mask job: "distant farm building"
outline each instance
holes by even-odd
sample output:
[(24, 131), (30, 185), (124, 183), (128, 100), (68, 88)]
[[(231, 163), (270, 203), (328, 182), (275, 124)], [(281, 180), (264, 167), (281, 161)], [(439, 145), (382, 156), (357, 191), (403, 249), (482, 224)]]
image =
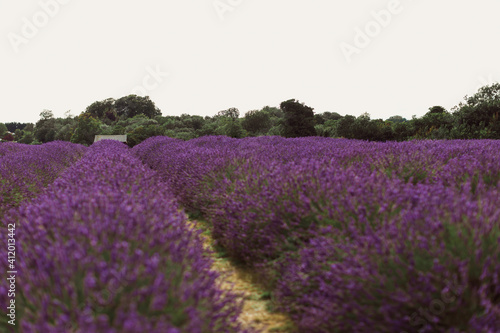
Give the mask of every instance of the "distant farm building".
[(127, 142), (127, 135), (96, 135), (94, 141), (95, 142), (103, 140), (112, 140), (119, 141), (125, 143)]

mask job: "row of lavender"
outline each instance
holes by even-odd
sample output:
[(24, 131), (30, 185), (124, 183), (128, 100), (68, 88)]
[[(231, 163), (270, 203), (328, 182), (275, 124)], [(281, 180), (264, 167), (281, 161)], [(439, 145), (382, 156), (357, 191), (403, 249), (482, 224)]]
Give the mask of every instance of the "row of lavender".
[[(236, 320), (241, 307), (233, 294), (219, 289), (216, 283), (217, 274), (210, 270), (211, 263), (204, 253), (202, 243), (197, 233), (191, 230), (186, 223), (186, 218), (167, 187), (153, 171), (146, 167), (130, 153), (130, 149), (121, 143), (102, 140), (88, 148), (84, 156), (65, 171), (38, 197), (9, 211), (9, 215), (2, 222), (6, 225), (15, 223), (17, 251), (16, 312), (17, 327), (7, 324), (5, 308), (1, 310), (0, 328), (26, 332), (159, 332), (164, 333), (243, 332)], [(8, 304), (6, 280), (0, 282), (0, 304)], [(8, 271), (2, 262), (2, 271)]]
[(317, 138), (287, 139), (267, 137), (238, 140), (221, 137), (206, 137), (185, 142), (163, 137), (150, 139), (134, 148), (136, 155), (160, 174), (176, 193), (181, 203), (193, 212), (200, 211), (212, 225), (214, 237), (232, 258), (259, 271), (283, 311), (288, 312), (301, 332), (497, 332), (500, 324), (500, 141), (428, 141), (397, 143), (377, 143)]
[(60, 173), (84, 155), (85, 147), (67, 142), (58, 141), (39, 146), (33, 146), (15, 143), (0, 143), (0, 216), (6, 213), (8, 209), (18, 206), (23, 201), (34, 197), (57, 178)]

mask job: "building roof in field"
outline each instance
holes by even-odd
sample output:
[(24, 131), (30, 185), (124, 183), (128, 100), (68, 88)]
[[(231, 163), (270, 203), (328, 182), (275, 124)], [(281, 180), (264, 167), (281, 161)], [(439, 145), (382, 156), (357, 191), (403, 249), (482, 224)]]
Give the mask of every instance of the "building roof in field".
[(127, 141), (127, 135), (96, 135), (94, 141), (95, 142), (102, 140), (114, 140), (126, 143)]

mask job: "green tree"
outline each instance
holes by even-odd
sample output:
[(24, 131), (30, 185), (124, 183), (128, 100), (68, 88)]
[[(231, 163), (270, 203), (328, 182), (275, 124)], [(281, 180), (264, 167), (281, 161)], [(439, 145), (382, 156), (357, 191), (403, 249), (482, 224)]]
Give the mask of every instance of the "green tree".
[(411, 132), (409, 128), (409, 126), (407, 122), (400, 122), (393, 125), (394, 139), (398, 141), (404, 141), (408, 140), (411, 136)]
[(233, 107), (226, 110), (223, 110), (218, 112), (216, 117), (224, 118), (228, 118), (234, 120), (238, 119), (239, 117), (240, 111), (236, 108)]
[(16, 129), (14, 135), (16, 141), (19, 141), (22, 137), (23, 135), (23, 131), (20, 129)]
[(34, 130), (34, 124), (32, 123), (27, 123), (24, 129), (23, 129), (24, 131), (33, 132)]
[(271, 136), (283, 136), (283, 125), (279, 124), (270, 128), (266, 135)]
[(88, 106), (85, 112), (95, 118), (109, 125), (119, 120), (119, 119), (123, 120), (134, 117), (138, 115), (143, 115), (149, 118), (154, 118), (161, 115), (161, 112), (150, 99), (148, 96), (144, 97), (133, 95), (127, 95), (116, 100), (112, 98), (109, 98), (102, 101), (97, 101)]
[(26, 144), (30, 144), (33, 143), (34, 139), (34, 137), (33, 133), (28, 131), (24, 131), (24, 133), (21, 139), (17, 141), (20, 143)]
[(347, 115), (342, 118), (342, 119), (338, 120), (337, 127), (337, 136), (348, 139), (352, 139), (355, 138), (354, 131), (354, 124), (357, 118), (351, 115)]
[(245, 135), (240, 121), (237, 120), (227, 125), (223, 128), (224, 130), (224, 135), (234, 138), (243, 138)]
[(93, 103), (87, 107), (85, 112), (89, 114), (94, 118), (102, 120), (106, 122), (112, 122), (117, 120), (117, 114), (115, 110), (115, 101), (113, 98), (109, 98), (102, 101), (97, 101)]
[(407, 121), (407, 119), (401, 116), (397, 115), (396, 116), (392, 116), (387, 119), (387, 121), (389, 121), (394, 124), (403, 123)]
[(246, 113), (242, 121), (242, 127), (248, 132), (250, 136), (264, 135), (268, 132), (272, 125), (271, 121), (271, 117), (269, 113), (263, 110), (251, 110)]
[(127, 118), (129, 119), (122, 120), (116, 123), (115, 126), (120, 126), (125, 128), (125, 133), (129, 133), (133, 132), (136, 128), (141, 127), (146, 127), (151, 125), (158, 126), (159, 126), (159, 122), (154, 119), (151, 119), (142, 114), (138, 114), (132, 118)]
[(413, 137), (417, 139), (445, 139), (449, 137), (449, 134), (453, 126), (453, 117), (447, 110), (439, 106), (430, 107), (428, 112), (423, 117), (419, 118), (414, 117), (409, 123)]
[(37, 140), (42, 143), (50, 142), (55, 140), (56, 130), (56, 119), (55, 119), (52, 111), (45, 109), (40, 114), (40, 120), (35, 124), (34, 135)]
[[(322, 125), (324, 124), (326, 120), (323, 118), (321, 114), (315, 114), (314, 117), (314, 121), (315, 127), (316, 129), (316, 125)], [(322, 135), (317, 134), (320, 136)]]
[(173, 130), (173, 129), (186, 127), (186, 126), (182, 120), (177, 116), (165, 116), (167, 117), (162, 117), (159, 122), (164, 129), (167, 130)]
[(338, 120), (342, 118), (342, 116), (336, 112), (331, 112), (327, 111), (320, 114), (315, 114), (314, 117), (316, 126), (317, 125), (323, 125), (327, 122), (331, 120)]
[(282, 110), (280, 108), (268, 106), (266, 106), (262, 108), (262, 111), (264, 111), (268, 113), (271, 117), (280, 118), (284, 118), (284, 114)]
[(125, 128), (123, 126), (119, 125), (114, 125), (116, 126), (113, 126), (111, 131), (111, 135), (125, 135), (126, 133)]
[(132, 147), (140, 143), (150, 137), (162, 135), (164, 134), (160, 126), (156, 124), (151, 124), (153, 125), (141, 126), (137, 127), (131, 132), (127, 134), (127, 141), (128, 145)]
[(294, 99), (293, 99), (282, 102), (280, 105), (280, 109), (284, 112), (284, 137), (300, 137), (313, 136), (317, 134), (314, 127), (314, 115), (313, 108), (307, 106), (303, 103), (300, 103)]
[(334, 134), (334, 132), (332, 128), (323, 124), (317, 124), (319, 125), (315, 125), (315, 130), (317, 134), (317, 136), (326, 137), (332, 137)]
[(71, 138), (71, 142), (78, 143), (86, 145), (91, 145), (94, 141), (95, 135), (100, 134), (101, 122), (87, 113), (83, 113), (77, 117), (77, 126), (73, 133)]
[(217, 115), (214, 117), (217, 123), (217, 134), (224, 135), (235, 138), (241, 138), (245, 135), (241, 124), (239, 120), (239, 110), (236, 108), (230, 108), (226, 110), (219, 111)]
[(205, 122), (202, 128), (198, 131), (198, 135), (201, 136), (217, 135), (217, 123), (214, 121), (205, 119)]
[(47, 120), (54, 119), (54, 116), (52, 111), (47, 109), (44, 109), (40, 114), (41, 120)]
[(366, 112), (356, 118), (352, 125), (352, 135), (354, 139), (374, 141), (382, 140), (380, 138), (379, 128), (378, 124), (370, 119), (370, 115)]
[(5, 123), (5, 125), (7, 128), (7, 130), (13, 133), (18, 129), (23, 130), (27, 124), (23, 123), (15, 122), (8, 122), (10, 123)]
[(4, 123), (0, 123), (0, 138), (4, 136), (8, 130), (5, 124)]
[(468, 139), (481, 138), (500, 139), (500, 83), (496, 83), (489, 86), (485, 86), (479, 89), (477, 93), (471, 97), (465, 96), (465, 103), (461, 103), (455, 107), (453, 115), (455, 122), (455, 127), (452, 132), (454, 137)]
[(75, 124), (67, 124), (63, 126), (57, 131), (55, 136), (55, 140), (70, 141), (76, 126), (76, 122), (75, 120)]
[(150, 99), (149, 96), (142, 97), (137, 95), (128, 95), (116, 100), (115, 104), (114, 104), (117, 115), (122, 118), (131, 118), (137, 115), (142, 114), (149, 118), (153, 118), (157, 116), (161, 116), (161, 112)]
[(196, 130), (200, 130), (203, 126), (205, 121), (203, 117), (195, 115), (192, 116), (187, 114), (183, 114), (180, 116), (180, 120), (182, 124), (182, 127), (186, 128), (190, 128), (196, 131)]
[(196, 131), (191, 128), (186, 127), (184, 128), (178, 128), (171, 130), (169, 130), (165, 131), (165, 135), (173, 138), (177, 138), (183, 140), (189, 140), (194, 138), (197, 137)]
[(284, 124), (285, 120), (284, 117), (284, 113), (280, 108), (267, 106), (261, 110), (267, 112), (270, 116), (270, 124), (271, 122), (270, 128), (267, 132), (266, 135), (278, 136), (282, 136), (284, 132)]
[(373, 139), (376, 141), (383, 141), (381, 142), (391, 141), (395, 139), (395, 135), (392, 127), (392, 123), (381, 119), (375, 119), (377, 120), (372, 120), (370, 121), (376, 125), (377, 125), (378, 130), (377, 131), (377, 136)]
[(338, 120), (342, 118), (342, 117), (339, 113), (335, 112), (331, 112), (327, 111), (321, 114), (321, 116), (325, 119), (325, 123), (326, 122), (330, 120)]
[(434, 106), (430, 108), (428, 114), (440, 114), (447, 113), (447, 111), (444, 107), (440, 106)]

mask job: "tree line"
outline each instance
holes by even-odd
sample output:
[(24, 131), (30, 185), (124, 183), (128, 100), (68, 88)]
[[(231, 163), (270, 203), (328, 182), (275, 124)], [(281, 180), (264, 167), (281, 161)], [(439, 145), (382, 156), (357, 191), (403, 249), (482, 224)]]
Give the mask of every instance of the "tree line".
[(500, 139), (500, 83), (481, 87), (474, 96), (468, 96), (450, 111), (441, 106), (433, 106), (420, 118), (407, 119), (397, 115), (386, 119), (372, 119), (367, 112), (357, 117), (350, 115), (343, 116), (336, 112), (315, 113), (313, 108), (293, 99), (282, 102), (279, 107), (266, 106), (259, 110), (248, 111), (242, 117), (237, 107), (220, 111), (213, 116), (202, 116), (183, 114), (179, 116), (164, 116), (149, 97), (131, 95), (116, 99), (111, 98), (90, 104), (80, 115), (74, 117), (69, 114), (62, 118), (55, 118), (51, 110), (43, 110), (36, 124), (8, 123), (4, 124), (0, 123), (0, 138), (4, 141), (15, 141), (28, 144), (38, 144), (56, 140), (68, 141), (88, 145), (92, 144), (95, 135), (128, 135), (128, 144), (133, 146), (152, 136), (162, 135), (187, 140), (206, 135), (224, 135), (236, 138), (254, 136), (275, 135), (289, 137), (317, 136), (375, 141), (403, 141), (417, 139)]

